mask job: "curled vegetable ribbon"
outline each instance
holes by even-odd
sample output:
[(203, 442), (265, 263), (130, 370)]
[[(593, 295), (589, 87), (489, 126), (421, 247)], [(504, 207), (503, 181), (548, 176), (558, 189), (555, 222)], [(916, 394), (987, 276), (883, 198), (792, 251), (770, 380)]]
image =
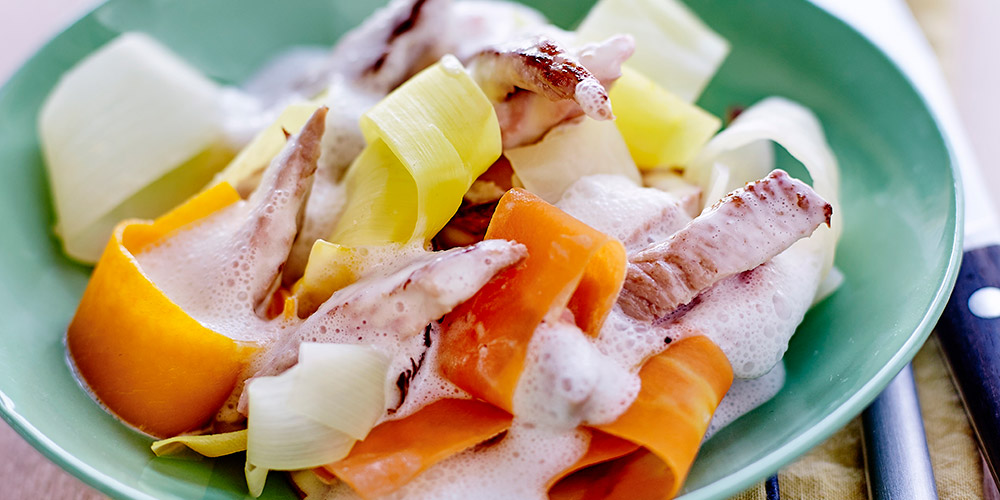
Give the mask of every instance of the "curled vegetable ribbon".
[(295, 289), (301, 312), (312, 312), (336, 290), (358, 279), (363, 273), (366, 260), (362, 257), (365, 247), (388, 245), (425, 244), (445, 226), (461, 205), (463, 197), (477, 177), (487, 170), (501, 154), (501, 134), (495, 111), (489, 99), (453, 56), (445, 56), (442, 60), (422, 71), (404, 83), (362, 116), (360, 124), (367, 145), (348, 169), (344, 181), (348, 195), (345, 207), (329, 237), (314, 244), (302, 279)]
[(705, 336), (693, 336), (680, 340), (661, 353), (649, 359), (640, 370), (641, 388), (636, 399), (627, 410), (612, 423), (596, 426), (595, 435), (602, 439), (593, 439), (587, 454), (553, 481), (550, 498), (557, 500), (638, 500), (672, 498), (678, 491), (690, 469), (715, 410), (732, 383), (733, 377), (731, 366), (723, 351)]
[(154, 221), (125, 220), (116, 227), (93, 273), (67, 332), (67, 346), (79, 374), (99, 400), (124, 421), (154, 436), (171, 436), (201, 428), (226, 400), (254, 349), (203, 326), (173, 302), (145, 276), (134, 255), (186, 225), (221, 210), (241, 198), (229, 184), (221, 183), (203, 192)]
[(475, 295), (446, 316), (443, 323), (440, 357), (443, 373), (464, 390), (507, 411), (512, 411), (513, 394), (522, 371), (529, 342), (538, 325), (551, 313), (560, 314), (566, 307), (572, 312), (578, 327), (588, 335), (596, 336), (617, 298), (625, 275), (626, 254), (622, 243), (596, 230), (525, 190), (513, 189), (502, 196), (485, 237), (515, 240), (528, 248), (528, 256), (521, 264), (498, 275)]
[[(524, 190), (515, 189), (503, 196), (488, 229), (487, 238), (510, 238), (528, 246), (529, 256), (520, 265), (500, 275), (444, 318), (440, 356), (443, 373), (468, 393), (512, 412), (512, 399), (532, 335), (540, 322), (553, 312), (569, 308), (583, 333), (596, 337), (617, 296), (624, 278), (625, 252), (620, 242), (595, 230)], [(632, 405), (614, 422), (593, 428), (590, 449), (579, 461), (551, 481), (553, 498), (663, 498), (675, 495), (690, 468), (715, 409), (732, 384), (732, 369), (722, 350), (704, 336), (693, 336), (679, 341), (645, 362), (640, 370), (641, 390)]]

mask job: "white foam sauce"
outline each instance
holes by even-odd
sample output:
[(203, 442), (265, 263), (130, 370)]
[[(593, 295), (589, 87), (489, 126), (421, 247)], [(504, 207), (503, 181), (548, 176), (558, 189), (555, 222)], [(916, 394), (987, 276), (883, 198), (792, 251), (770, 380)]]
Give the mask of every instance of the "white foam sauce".
[(543, 322), (536, 330), (529, 344), (524, 367), (513, 398), (514, 414), (528, 422), (555, 428), (572, 429), (584, 423), (591, 424), (611, 423), (626, 410), (638, 394), (641, 383), (637, 375), (613, 357), (600, 351), (595, 343), (574, 324), (564, 321)]
[(516, 420), (506, 435), (497, 443), (483, 449), (474, 448), (453, 456), (433, 466), (385, 499), (463, 500), (468, 499), (486, 500), (535, 499), (542, 500), (547, 499), (546, 481), (574, 463), (585, 453), (589, 443), (588, 433), (577, 429), (553, 429)]
[(820, 281), (822, 262), (821, 256), (808, 251), (804, 245), (796, 244), (767, 263), (752, 270), (723, 280), (699, 296), (688, 311), (675, 322), (664, 327), (669, 335), (682, 336), (698, 332), (708, 337), (723, 350), (730, 362), (736, 378), (755, 378), (768, 372), (781, 358), (787, 348), (788, 342), (810, 306)]
[[(396, 408), (394, 412), (385, 414), (379, 422), (400, 419), (410, 416), (429, 404), (442, 399), (472, 399), (470, 395), (455, 385), (441, 373), (438, 359), (440, 332), (440, 326), (434, 321), (427, 332), (431, 343), (427, 350), (422, 364), (416, 374), (410, 381), (408, 391), (404, 400), (397, 408), (398, 400), (386, 403), (388, 408)], [(398, 395), (398, 391), (394, 388), (389, 394)]]
[(178, 231), (135, 255), (140, 269), (168, 298), (205, 327), (234, 339), (244, 341), (267, 341), (275, 331), (276, 325), (261, 319), (255, 314), (252, 293), (258, 279), (256, 273), (258, 257), (270, 249), (249, 247), (233, 235), (238, 233), (249, 215), (249, 204), (245, 201), (238, 201), (232, 205)]
[(717, 432), (745, 414), (756, 408), (774, 397), (784, 385), (786, 374), (784, 364), (780, 361), (770, 371), (758, 378), (750, 379), (736, 379), (716, 410), (706, 432), (704, 439), (707, 440)]
[(657, 189), (640, 187), (624, 176), (603, 174), (583, 177), (568, 188), (556, 205), (569, 214), (596, 229), (622, 241), (628, 252), (637, 251), (655, 242), (664, 240), (688, 223), (692, 219), (680, 205), (680, 200), (672, 194)]

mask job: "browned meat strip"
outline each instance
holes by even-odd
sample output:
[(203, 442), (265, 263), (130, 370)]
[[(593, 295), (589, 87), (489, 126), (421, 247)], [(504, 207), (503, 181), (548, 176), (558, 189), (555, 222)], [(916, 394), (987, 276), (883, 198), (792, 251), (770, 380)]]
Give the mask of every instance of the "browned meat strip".
[(322, 107), (315, 112), (298, 135), (292, 137), (289, 143), (265, 173), (261, 184), (248, 200), (251, 211), (246, 222), (234, 236), (234, 244), (244, 243), (255, 249), (255, 276), (251, 291), (254, 308), (260, 315), (267, 307), (271, 296), (280, 282), (280, 276), (289, 251), (301, 224), (304, 207), (310, 191), (320, 152), (320, 143), (324, 132), (327, 107)]
[(255, 376), (275, 375), (297, 363), (299, 344), (304, 341), (347, 343), (373, 343), (398, 342), (402, 344), (406, 338), (419, 335), (429, 322), (439, 318), (473, 295), (497, 273), (525, 258), (528, 252), (523, 245), (505, 240), (487, 240), (471, 246), (427, 254), (386, 277), (365, 279), (337, 292), (300, 326), (287, 334), (269, 349)]
[(811, 234), (822, 223), (829, 224), (833, 208), (807, 185), (790, 177), (785, 171), (775, 170), (766, 177), (731, 193), (667, 240), (637, 253), (631, 257), (624, 286), (619, 301), (626, 313), (638, 319), (649, 320), (661, 317), (691, 300), (698, 294), (723, 278), (757, 267), (787, 248), (796, 241)]
[[(569, 52), (555, 41), (546, 37), (536, 37), (514, 44), (490, 48), (479, 53), (470, 63), (470, 72), (496, 107), (505, 149), (536, 141), (553, 126), (568, 119), (585, 114), (597, 120), (608, 120), (614, 118), (606, 89), (620, 74), (621, 65), (634, 51), (634, 41), (629, 35), (619, 35), (599, 44), (585, 46), (578, 55)], [(586, 67), (582, 61), (586, 61), (593, 69)]]
[(451, 0), (396, 0), (376, 12), (361, 25), (343, 36), (330, 54), (326, 84), (331, 73), (340, 74), (362, 87), (374, 92), (386, 93), (417, 72), (440, 58), (437, 48), (442, 23), (446, 22), (450, 8)]

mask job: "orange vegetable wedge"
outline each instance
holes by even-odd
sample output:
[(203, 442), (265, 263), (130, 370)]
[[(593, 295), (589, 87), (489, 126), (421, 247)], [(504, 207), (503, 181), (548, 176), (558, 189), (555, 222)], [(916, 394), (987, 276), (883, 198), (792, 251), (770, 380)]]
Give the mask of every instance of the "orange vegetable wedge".
[(79, 374), (97, 398), (124, 421), (154, 436), (166, 437), (201, 428), (226, 400), (252, 350), (203, 326), (165, 296), (142, 272), (134, 255), (185, 225), (219, 210), (239, 200), (237, 192), (227, 184), (220, 184), (198, 195), (155, 221), (126, 220), (117, 226), (95, 269), (67, 333), (68, 349)]
[(645, 449), (639, 449), (619, 459), (599, 464), (572, 475), (556, 484), (549, 492), (549, 500), (660, 500), (671, 498), (675, 493), (667, 494), (674, 487), (676, 479), (674, 472), (666, 463)]
[(550, 480), (548, 484), (549, 488), (558, 482), (562, 486), (570, 481), (560, 481), (564, 478), (576, 472), (601, 463), (625, 456), (637, 450), (639, 446), (631, 442), (594, 429), (588, 429), (591, 435), (591, 440), (586, 453), (572, 465)]
[(495, 436), (509, 428), (513, 416), (487, 403), (475, 400), (443, 399), (430, 404), (412, 415), (399, 420), (385, 422), (373, 428), (366, 438), (355, 445), (347, 457), (323, 468), (348, 484), (363, 498), (369, 499), (388, 494), (402, 486), (431, 466), (455, 454)]
[(624, 457), (571, 475), (552, 488), (552, 498), (567, 499), (613, 499), (630, 500), (671, 498), (676, 494), (693, 462), (714, 411), (732, 383), (732, 369), (723, 352), (705, 336), (683, 338), (663, 352), (649, 359), (640, 370), (641, 388), (636, 400), (616, 421), (596, 428), (611, 435), (633, 442), (643, 448)]
[(477, 397), (511, 412), (513, 393), (522, 370), (528, 345), (537, 326), (550, 314), (560, 315), (568, 305), (580, 329), (590, 335), (597, 335), (622, 286), (626, 259), (624, 248), (620, 242), (590, 227), (525, 190), (513, 188), (501, 198), (487, 231), (486, 238), (514, 240), (527, 246), (529, 256), (517, 266), (502, 273), (444, 318), (439, 358), (443, 373), (460, 387)]

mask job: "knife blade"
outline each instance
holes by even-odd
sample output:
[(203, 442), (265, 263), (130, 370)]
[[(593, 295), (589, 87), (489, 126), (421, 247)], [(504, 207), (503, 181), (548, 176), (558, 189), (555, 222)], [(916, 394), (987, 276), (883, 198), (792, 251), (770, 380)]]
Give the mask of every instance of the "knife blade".
[(885, 51), (910, 79), (927, 103), (952, 151), (954, 160), (959, 168), (965, 196), (963, 262), (954, 292), (938, 324), (937, 333), (941, 346), (994, 482), (998, 479), (997, 469), (1000, 464), (1000, 232), (995, 209), (987, 195), (977, 161), (960, 122), (941, 70), (927, 41), (909, 10), (901, 0), (870, 2), (862, 0), (845, 0), (838, 2), (819, 2), (855, 26)]

